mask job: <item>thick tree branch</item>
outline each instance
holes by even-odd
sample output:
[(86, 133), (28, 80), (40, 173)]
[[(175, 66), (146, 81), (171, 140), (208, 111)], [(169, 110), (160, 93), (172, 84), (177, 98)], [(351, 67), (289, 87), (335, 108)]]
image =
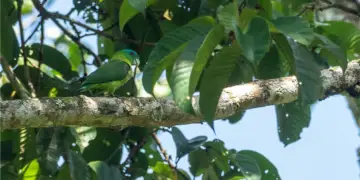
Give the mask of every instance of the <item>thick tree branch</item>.
[[(182, 124), (199, 123), (202, 119), (199, 106), (199, 96), (195, 95), (192, 99), (196, 116), (183, 113), (172, 100), (148, 98), (122, 97), (122, 98), (98, 97), (90, 97), (82, 96), (74, 97), (46, 98), (23, 100), (0, 101), (0, 117), (1, 129), (32, 127), (67, 126), (90, 126), (101, 127), (124, 126), (141, 126), (145, 127), (158, 126), (170, 126)], [(218, 119), (225, 118), (232, 115), (238, 111), (270, 105), (288, 103), (297, 99), (298, 95), (298, 82), (295, 76), (290, 76), (277, 79), (261, 80), (241, 85), (225, 88), (222, 93), (215, 116)], [(322, 70), (321, 74), (323, 90), (321, 99), (329, 95), (336, 94), (356, 85), (360, 78), (360, 60), (349, 62), (348, 68), (344, 74), (339, 66), (338, 67)]]

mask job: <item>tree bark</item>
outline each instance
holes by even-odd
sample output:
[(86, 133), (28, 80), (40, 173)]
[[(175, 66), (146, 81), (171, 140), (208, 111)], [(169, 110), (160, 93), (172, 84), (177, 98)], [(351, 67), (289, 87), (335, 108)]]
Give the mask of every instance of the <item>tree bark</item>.
[[(157, 99), (146, 97), (123, 97), (119, 98), (111, 97), (87, 97), (82, 95), (75, 97), (43, 98), (37, 98), (22, 100), (16, 100), (0, 101), (0, 116), (1, 130), (19, 128), (39, 127), (62, 126), (92, 126), (96, 127), (139, 126), (147, 127), (154, 126), (170, 126), (184, 124), (197, 123), (201, 121), (202, 117), (199, 106), (199, 95), (192, 96), (192, 104), (196, 115), (187, 114), (181, 111), (172, 100), (161, 99)], [(243, 110), (271, 105), (287, 103), (291, 102), (297, 99), (298, 95), (298, 82), (295, 76), (290, 76), (277, 79), (263, 80), (259, 80), (249, 83), (226, 88), (222, 92), (215, 115), (216, 119), (222, 119), (230, 116), (239, 111)], [(359, 60), (349, 62), (347, 70), (343, 73), (341, 67), (335, 67), (321, 71), (321, 75), (323, 91), (321, 97), (323, 99), (330, 95), (337, 94), (347, 89), (356, 85), (360, 79), (360, 69)]]

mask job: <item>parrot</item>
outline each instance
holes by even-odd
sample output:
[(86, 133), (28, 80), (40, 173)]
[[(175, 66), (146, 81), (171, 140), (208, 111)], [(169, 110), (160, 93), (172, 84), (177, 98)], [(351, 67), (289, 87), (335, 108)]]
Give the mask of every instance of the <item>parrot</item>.
[(133, 75), (133, 72), (131, 68), (132, 65), (135, 65), (135, 71), (137, 71), (140, 61), (139, 55), (134, 51), (130, 49), (122, 49), (124, 50), (117, 51), (111, 58), (108, 63), (104, 64), (97, 69), (92, 73), (85, 77), (85, 80), (82, 82), (81, 87), (77, 92), (81, 92), (95, 90), (99, 90), (104, 91), (106, 95), (114, 96), (115, 91), (120, 87), (124, 85), (126, 82), (130, 80)]

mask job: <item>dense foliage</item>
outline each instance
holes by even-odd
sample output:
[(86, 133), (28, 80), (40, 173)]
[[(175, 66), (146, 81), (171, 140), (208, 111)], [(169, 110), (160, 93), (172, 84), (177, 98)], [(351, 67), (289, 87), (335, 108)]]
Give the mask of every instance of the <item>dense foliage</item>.
[[(190, 97), (195, 93), (200, 93), (200, 108), (206, 122), (216, 131), (213, 121), (220, 94), (225, 87), (250, 82), (256, 79), (269, 79), (295, 75), (299, 81), (300, 94), (296, 101), (286, 104), (276, 105), (279, 139), (285, 146), (299, 140), (302, 129), (309, 126), (311, 117), (311, 105), (319, 101), (321, 90), (320, 70), (334, 66), (340, 66), (345, 71), (347, 67), (347, 62), (357, 57), (360, 50), (360, 32), (351, 22), (337, 21), (318, 22), (317, 12), (334, 7), (329, 0), (319, 4), (309, 0), (186, 0), (74, 0), (71, 11), (65, 14), (52, 12), (47, 9), (55, 1), (21, 0), (1, 0), (1, 26), (0, 49), (2, 60), (2, 70), (6, 65), (11, 68), (23, 87), (24, 96), (19, 92), (15, 92), (14, 86), (4, 72), (1, 76), (1, 100), (7, 100), (31, 97), (53, 97), (76, 96), (83, 80), (89, 73), (89, 69), (94, 69), (105, 63), (118, 51), (126, 48), (136, 50), (140, 56), (140, 81), (134, 78), (115, 92), (116, 96), (132, 96), (136, 97), (151, 96), (173, 99), (181, 110), (187, 113), (193, 113)], [(191, 179), (200, 175), (204, 179), (281, 179), (276, 167), (262, 155), (250, 150), (227, 149), (221, 140), (208, 141), (206, 136), (199, 136), (188, 140), (177, 127), (155, 127), (151, 128), (133, 127), (120, 128), (68, 127), (51, 127), (31, 129), (8, 130), (1, 132), (1, 179), (132, 179), (143, 177), (147, 179)], [(157, 132), (170, 133), (176, 145), (177, 151), (176, 158), (172, 159), (166, 154), (157, 137)], [(60, 37), (53, 39), (43, 36), (50, 20), (64, 33)], [(176, 162), (188, 154), (190, 174), (176, 167)], [(92, 51), (81, 40), (93, 36), (97, 37), (97, 52)], [(246, 111), (241, 111), (223, 120), (233, 124), (238, 122)], [(23, 18), (34, 14), (39, 17), (34, 19), (31, 25), (25, 28)], [(166, 83), (158, 78), (166, 71)], [(128, 154), (126, 159), (121, 159), (123, 152)], [(64, 160), (62, 164), (58, 164), (59, 158)], [(84, 95), (93, 96), (92, 92)]]

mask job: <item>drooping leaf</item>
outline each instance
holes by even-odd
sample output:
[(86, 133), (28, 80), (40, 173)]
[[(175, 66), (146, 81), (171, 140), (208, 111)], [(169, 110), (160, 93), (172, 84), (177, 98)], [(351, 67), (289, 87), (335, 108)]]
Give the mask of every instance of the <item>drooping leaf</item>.
[(172, 65), (180, 53), (185, 47), (187, 42), (193, 38), (198, 35), (202, 36), (207, 34), (210, 31), (214, 24), (214, 20), (212, 17), (204, 16), (205, 17), (200, 17), (177, 29), (171, 32), (166, 34), (155, 46), (149, 57), (148, 62), (145, 67), (142, 80), (144, 88), (149, 94), (153, 94), (153, 87), (163, 71), (167, 66)]
[(224, 47), (220, 52), (215, 55), (213, 59), (210, 63), (209, 67), (205, 70), (204, 75), (200, 84), (200, 99), (199, 101), (201, 112), (204, 116), (204, 118), (208, 123), (213, 130), (213, 120), (218, 102), (222, 91), (228, 81), (232, 71), (235, 66), (236, 62), (239, 57), (241, 52), (238, 46), (234, 45), (232, 46)]
[(324, 31), (322, 34), (325, 35), (335, 43), (339, 45), (345, 50), (349, 52), (353, 52), (358, 53), (360, 52), (360, 30), (353, 24), (349, 22), (341, 21), (330, 21), (325, 23), (327, 24), (323, 26), (318, 27)]
[(304, 19), (300, 17), (296, 16), (282, 16), (284, 17), (279, 17), (276, 19), (272, 21), (272, 22), (278, 31), (288, 36), (301, 43), (301, 44), (308, 45), (311, 43), (314, 38), (314, 33), (312, 28), (310, 27), (308, 22)]
[(192, 151), (198, 148), (204, 143), (206, 142), (207, 138), (206, 136), (198, 136), (192, 139), (188, 140), (185, 137), (179, 129), (175, 127), (173, 127), (171, 133), (176, 146), (177, 152), (177, 159), (179, 159), (186, 155)]
[(26, 167), (22, 169), (25, 170), (23, 177), (23, 180), (37, 180), (37, 178), (40, 172), (40, 169), (38, 161), (36, 159), (32, 160), (29, 164), (25, 166)]
[(276, 167), (265, 157), (259, 153), (254, 151), (248, 150), (243, 150), (237, 153), (237, 159), (239, 155), (245, 156), (255, 161), (257, 165), (260, 170), (261, 174), (261, 180), (274, 179), (281, 179)]
[(80, 152), (76, 152), (71, 150), (68, 150), (67, 153), (67, 160), (69, 165), (70, 175), (72, 179), (73, 180), (90, 180), (91, 178), (91, 173), (89, 168), (86, 162), (81, 155)]
[(304, 103), (308, 103), (310, 104), (316, 101), (320, 97), (321, 89), (322, 91), (321, 80), (320, 76), (321, 74), (320, 69), (314, 58), (314, 56), (307, 48), (302, 45), (297, 43), (290, 39), (288, 39), (289, 43), (292, 48), (295, 61), (296, 76), (299, 83), (300, 97)]
[(224, 6), (219, 6), (217, 10), (217, 17), (219, 21), (219, 23), (223, 25), (225, 29), (225, 33), (226, 35), (231, 31), (235, 31), (235, 29), (237, 26), (239, 22), (239, 15), (237, 9), (236, 3), (235, 2), (231, 2)]
[(276, 111), (278, 126), (278, 133), (280, 141), (286, 146), (289, 144), (294, 142), (300, 139), (300, 133), (302, 132), (303, 128), (308, 127), (310, 122), (310, 105), (305, 103), (298, 99), (299, 100), (289, 103), (280, 105), (276, 105)]
[(257, 72), (256, 77), (259, 79), (269, 79), (278, 78), (282, 77), (286, 75), (286, 71), (284, 65), (287, 62), (282, 62), (282, 60), (280, 58), (279, 54), (275, 45), (271, 46), (270, 50), (265, 56), (263, 60), (262, 60), (257, 68)]
[(17, 62), (17, 61), (19, 54), (19, 44), (16, 38), (16, 35), (12, 26), (16, 19), (16, 10), (13, 4), (13, 1), (9, 0), (2, 0), (0, 3), (0, 20), (1, 24), (0, 29), (0, 55), (6, 57), (4, 58), (8, 61), (9, 65), (14, 66)]
[(277, 33), (272, 33), (272, 37), (275, 42), (275, 44), (279, 53), (280, 57), (284, 63), (285, 72), (290, 71), (292, 75), (294, 72), (295, 74), (295, 61), (292, 49), (287, 39), (283, 34)]
[(124, 0), (121, 5), (120, 7), (119, 14), (119, 26), (121, 31), (123, 31), (125, 24), (136, 15), (139, 13), (144, 11), (146, 7), (147, 7), (157, 2), (155, 1), (157, 0)]
[(100, 161), (91, 161), (93, 162), (89, 162), (88, 164), (90, 167), (95, 173), (97, 178), (95, 179), (100, 180), (105, 180), (116, 179), (120, 180), (124, 178), (122, 176), (119, 169), (113, 166), (110, 166), (104, 162)]
[(218, 178), (218, 176), (213, 166), (209, 166), (205, 171), (203, 174), (203, 178), (201, 179), (206, 180), (217, 180)]
[(261, 175), (261, 171), (255, 159), (245, 154), (239, 153), (237, 153), (235, 158), (234, 163), (240, 170), (245, 177), (250, 180), (261, 180), (262, 176)]
[[(119, 145), (123, 139), (122, 138), (121, 134), (118, 132), (103, 128), (96, 128), (97, 132), (96, 137), (95, 139), (89, 141), (89, 145), (83, 149), (83, 155), (84, 159), (88, 162), (93, 161), (106, 161), (110, 164), (118, 164), (120, 159), (121, 151), (118, 149)], [(110, 156), (113, 154), (112, 158)], [(103, 153), (98, 153), (98, 152), (102, 152)]]
[(267, 23), (261, 18), (255, 17), (257, 18), (253, 18), (249, 25), (248, 31), (245, 34), (237, 27), (235, 31), (236, 38), (243, 52), (243, 54), (249, 61), (253, 63), (253, 65), (258, 65), (269, 50), (270, 46), (270, 33), (268, 29), (269, 29)]
[(316, 38), (320, 41), (322, 41), (317, 45), (321, 48), (320, 55), (321, 55), (327, 58), (328, 60), (329, 65), (334, 66), (340, 66), (343, 70), (344, 73), (347, 67), (347, 59), (346, 52), (341, 48), (326, 37), (318, 34), (316, 34)]

